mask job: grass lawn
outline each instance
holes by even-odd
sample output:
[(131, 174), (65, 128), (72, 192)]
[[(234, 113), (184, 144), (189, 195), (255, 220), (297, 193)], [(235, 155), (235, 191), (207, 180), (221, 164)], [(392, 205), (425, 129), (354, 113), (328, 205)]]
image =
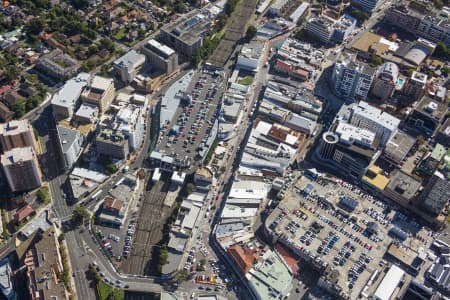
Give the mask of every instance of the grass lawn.
[(114, 288), (106, 284), (104, 281), (100, 280), (97, 285), (97, 290), (99, 297), (100, 300), (106, 300), (110, 294), (112, 294), (116, 297), (113, 299), (124, 299), (124, 290)]
[(123, 39), (124, 38), (126, 33), (125, 32), (125, 28), (121, 28), (117, 33), (113, 35), (113, 38), (119, 41)]
[(238, 83), (243, 85), (247, 85), (247, 86), (251, 84), (253, 81), (253, 77), (251, 76), (247, 76), (245, 77), (244, 77), (238, 80)]

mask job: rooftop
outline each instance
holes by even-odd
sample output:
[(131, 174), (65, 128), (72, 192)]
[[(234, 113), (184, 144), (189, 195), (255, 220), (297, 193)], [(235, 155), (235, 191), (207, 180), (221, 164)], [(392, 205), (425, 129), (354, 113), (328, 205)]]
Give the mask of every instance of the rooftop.
[(383, 170), (377, 166), (373, 165), (368, 169), (368, 170), (364, 176), (363, 175), (362, 180), (370, 184), (378, 189), (378, 190), (383, 191), (388, 184), (390, 179), (383, 175)]
[(28, 120), (24, 119), (25, 120), (12, 120), (6, 123), (4, 123), (0, 124), (0, 135), (5, 136), (11, 136), (19, 134), (30, 131), (32, 129)]
[(397, 169), (392, 172), (389, 183), (388, 182), (387, 189), (393, 191), (401, 196), (406, 199), (412, 199), (416, 194), (419, 190), (421, 186), (421, 182), (418, 181), (412, 177), (401, 171)]
[(100, 90), (107, 90), (110, 86), (114, 84), (114, 82), (112, 78), (107, 78), (96, 75), (91, 79), (91, 80), (89, 83), (89, 87), (94, 88)]
[(119, 68), (124, 67), (135, 68), (145, 62), (145, 55), (139, 53), (135, 50), (131, 50), (121, 57), (114, 61), (113, 65)]
[(441, 120), (445, 115), (449, 107), (445, 104), (437, 101), (428, 96), (424, 96), (417, 104), (415, 107), (415, 109), (423, 114), (428, 116), (434, 119)]
[(0, 260), (0, 288), (2, 293), (5, 297), (6, 299), (11, 300), (16, 299), (16, 297), (13, 285), (13, 274), (8, 257)]
[(86, 103), (82, 103), (76, 113), (75, 116), (78, 117), (85, 119), (90, 119), (92, 123), (93, 122), (97, 119), (99, 111), (98, 106), (93, 104)]
[(22, 147), (20, 148), (14, 148), (8, 151), (5, 151), (3, 155), (1, 157), (1, 164), (4, 166), (10, 166), (22, 161), (29, 161), (33, 160), (35, 154), (33, 148), (34, 147)]
[(264, 262), (257, 263), (249, 272), (246, 276), (262, 299), (278, 299), (283, 298), (289, 293), (292, 288), (292, 281), (293, 277), (292, 272), (277, 252), (273, 251), (268, 251), (263, 255)]
[(161, 56), (165, 58), (167, 58), (172, 55), (175, 54), (175, 51), (171, 48), (165, 45), (164, 45), (153, 39), (151, 39), (143, 46), (157, 53)]
[(386, 155), (397, 162), (401, 162), (406, 156), (415, 143), (415, 139), (411, 136), (400, 130), (398, 130), (391, 138), (387, 143), (384, 151)]
[(88, 73), (80, 73), (76, 77), (66, 81), (65, 85), (54, 95), (51, 101), (52, 105), (55, 105), (65, 107), (69, 107), (74, 106), (80, 95), (84, 87), (86, 86), (90, 76)]
[(351, 144), (355, 143), (363, 146), (372, 147), (375, 140), (375, 133), (368, 130), (357, 127), (347, 123), (340, 121), (335, 131), (339, 136), (341, 141)]
[(188, 44), (192, 44), (196, 42), (202, 35), (206, 30), (209, 30), (210, 24), (210, 20), (208, 16), (204, 14), (199, 10), (195, 10), (187, 15), (179, 18), (174, 22), (166, 25), (161, 28), (161, 30), (176, 36), (177, 38), (182, 40)]
[(72, 145), (78, 138), (79, 132), (76, 130), (60, 126), (57, 126), (57, 130), (59, 138), (59, 140), (61, 144), (63, 153), (65, 153), (70, 149)]
[(95, 171), (83, 168), (75, 167), (72, 172), (71, 175), (77, 176), (83, 178), (94, 181), (99, 183), (104, 181), (108, 176), (105, 175), (105, 174)]
[(375, 107), (370, 105), (367, 102), (361, 101), (358, 104), (353, 106), (353, 114), (355, 114), (366, 118), (367, 119), (377, 123), (384, 127), (385, 127), (393, 131), (398, 127), (400, 123), (399, 119), (389, 114), (390, 113), (383, 112), (379, 109)]

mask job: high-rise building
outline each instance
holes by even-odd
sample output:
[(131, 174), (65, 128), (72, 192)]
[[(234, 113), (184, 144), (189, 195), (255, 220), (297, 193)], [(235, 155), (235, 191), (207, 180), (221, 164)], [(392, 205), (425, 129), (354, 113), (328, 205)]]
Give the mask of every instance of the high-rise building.
[(377, 138), (379, 139), (381, 145), (385, 145), (390, 138), (397, 130), (400, 123), (400, 120), (393, 116), (385, 112), (383, 112), (379, 109), (370, 105), (367, 102), (361, 101), (356, 105), (356, 103), (352, 108), (352, 112), (350, 120), (350, 123), (360, 128), (366, 129), (370, 131), (375, 133)]
[(14, 148), (23, 147), (31, 147), (37, 151), (37, 145), (35, 136), (33, 128), (29, 120), (13, 120), (7, 123), (0, 124), (0, 141), (3, 151), (7, 151)]
[(4, 173), (11, 191), (15, 192), (18, 191), (27, 191), (41, 186), (42, 182), (42, 175), (38, 161), (38, 159), (33, 147), (23, 147), (21, 148), (15, 148), (4, 153), (0, 158)]
[(438, 216), (448, 203), (450, 196), (450, 182), (439, 172), (434, 172), (436, 173), (432, 176), (422, 192), (419, 197), (419, 202), (424, 209), (434, 216)]
[(88, 81), (88, 83), (81, 95), (81, 99), (85, 102), (96, 105), (98, 106), (99, 110), (103, 112), (107, 110), (115, 96), (114, 81), (110, 78), (106, 78), (96, 75)]
[(427, 75), (422, 73), (417, 72), (413, 72), (412, 76), (411, 77), (407, 82), (404, 88), (404, 94), (407, 96), (411, 97), (413, 101), (416, 101), (420, 99), (424, 94), (425, 88), (427, 81)]
[(129, 152), (129, 146), (127, 137), (123, 134), (121, 132), (113, 131), (110, 129), (106, 128), (99, 132), (99, 133), (96, 137), (96, 147), (97, 153), (103, 155), (114, 158), (121, 159), (127, 159)]
[(145, 55), (141, 54), (134, 50), (131, 50), (124, 55), (113, 62), (113, 67), (114, 69), (120, 77), (123, 82), (127, 83), (131, 83), (135, 78), (139, 70), (145, 62)]
[(353, 100), (366, 100), (368, 94), (375, 76), (376, 69), (364, 63), (356, 61), (356, 54), (344, 52), (334, 66), (332, 77), (332, 83), (335, 94), (346, 99)]
[(375, 134), (367, 130), (359, 128), (347, 123), (340, 122), (334, 132), (325, 132), (322, 136), (319, 147), (319, 156), (325, 161), (337, 169), (354, 178), (361, 178), (366, 172), (370, 164), (378, 157), (379, 153), (376, 149), (377, 141), (375, 138)]
[(176, 52), (171, 48), (158, 42), (157, 40), (151, 39), (141, 47), (142, 53), (146, 55), (148, 63), (152, 66), (165, 72), (170, 74), (175, 71), (178, 67), (178, 56)]
[(399, 74), (399, 69), (396, 64), (391, 62), (387, 62), (380, 67), (374, 80), (372, 91), (372, 94), (383, 102), (389, 99), (393, 94), (395, 90), (395, 86), (396, 86)]
[(60, 126), (57, 126), (58, 137), (59, 143), (60, 151), (62, 155), (64, 167), (66, 170), (71, 168), (75, 163), (79, 157), (81, 153), (84, 140), (84, 136), (77, 130), (72, 129)]
[(373, 13), (378, 7), (381, 1), (379, 0), (352, 0), (351, 3), (351, 5), (357, 7), (357, 8), (369, 13)]

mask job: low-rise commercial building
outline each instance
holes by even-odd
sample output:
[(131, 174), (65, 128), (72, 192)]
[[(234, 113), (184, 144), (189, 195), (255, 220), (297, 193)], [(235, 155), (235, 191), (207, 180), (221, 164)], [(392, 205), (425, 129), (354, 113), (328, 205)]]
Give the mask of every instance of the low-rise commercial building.
[(25, 147), (21, 148), (15, 148), (4, 152), (0, 159), (4, 174), (8, 183), (10, 189), (14, 192), (31, 190), (42, 185), (42, 173), (39, 164), (36, 152), (32, 147)]
[(121, 57), (113, 62), (113, 67), (114, 69), (120, 77), (121, 80), (126, 83), (131, 83), (135, 78), (138, 72), (142, 66), (145, 62), (145, 55), (141, 54), (134, 50), (131, 50)]
[(237, 62), (237, 67), (253, 72), (257, 70), (265, 56), (265, 48), (264, 44), (257, 42), (252, 42), (249, 44), (245, 44), (241, 50), (240, 54), (238, 55)]
[(84, 102), (92, 104), (97, 105), (100, 111), (102, 112), (106, 111), (113, 100), (115, 96), (114, 82), (112, 78), (106, 78), (96, 75), (89, 80), (87, 85), (81, 95), (81, 98)]
[(171, 48), (158, 42), (157, 40), (151, 39), (141, 47), (141, 52), (147, 56), (147, 62), (152, 66), (165, 72), (169, 74), (175, 71), (178, 67), (178, 54)]

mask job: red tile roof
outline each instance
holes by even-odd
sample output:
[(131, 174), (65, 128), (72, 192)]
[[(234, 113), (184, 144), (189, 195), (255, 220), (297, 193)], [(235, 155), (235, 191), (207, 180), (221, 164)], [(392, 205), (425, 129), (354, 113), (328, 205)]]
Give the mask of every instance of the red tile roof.
[(34, 213), (34, 209), (28, 204), (18, 210), (14, 216), (14, 220), (19, 223), (29, 216)]

